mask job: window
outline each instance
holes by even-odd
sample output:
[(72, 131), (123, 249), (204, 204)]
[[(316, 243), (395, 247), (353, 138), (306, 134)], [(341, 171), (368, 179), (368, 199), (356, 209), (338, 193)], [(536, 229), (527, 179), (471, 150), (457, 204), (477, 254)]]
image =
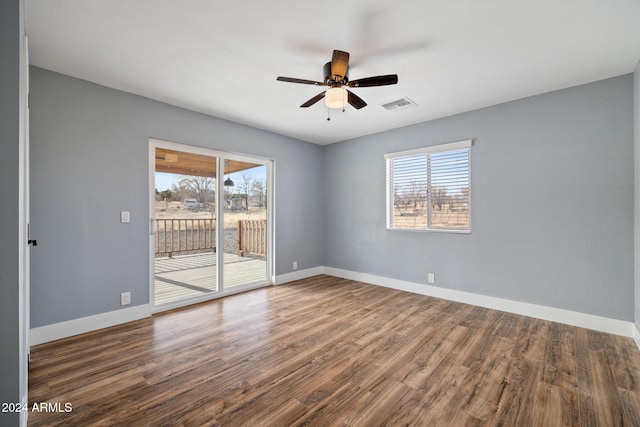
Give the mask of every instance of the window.
[(386, 154), (387, 184), (386, 196), (387, 210), (387, 229), (400, 230), (437, 230), (463, 232), (470, 232), (470, 155), (472, 140), (461, 141), (399, 152)]

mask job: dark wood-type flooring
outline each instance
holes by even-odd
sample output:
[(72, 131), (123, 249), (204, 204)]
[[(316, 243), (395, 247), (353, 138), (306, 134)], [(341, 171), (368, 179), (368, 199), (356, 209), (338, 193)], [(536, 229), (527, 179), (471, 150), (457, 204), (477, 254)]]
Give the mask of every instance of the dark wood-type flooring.
[(596, 426), (640, 426), (640, 353), (632, 339), (327, 276), (318, 276), (286, 285), (255, 290), (33, 348), (29, 379), (29, 405), (39, 402), (71, 403), (72, 412), (30, 412), (28, 425), (211, 426), (348, 426), (550, 426), (573, 425)]

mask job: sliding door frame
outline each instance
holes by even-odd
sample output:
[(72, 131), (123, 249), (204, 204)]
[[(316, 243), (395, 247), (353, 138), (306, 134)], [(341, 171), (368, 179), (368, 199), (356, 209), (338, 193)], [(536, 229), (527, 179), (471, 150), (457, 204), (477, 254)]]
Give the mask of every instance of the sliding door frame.
[[(267, 286), (274, 284), (275, 256), (274, 221), (275, 217), (274, 176), (274, 160), (267, 158), (237, 153), (227, 152), (209, 148), (178, 143), (154, 138), (149, 138), (149, 145), (149, 273), (149, 300), (152, 313), (160, 312), (217, 298)], [(216, 170), (215, 204), (216, 208), (216, 247), (222, 250), (216, 251), (216, 291), (156, 306), (155, 301), (155, 236), (153, 232), (155, 217), (155, 158), (156, 148), (161, 148), (208, 156), (216, 158), (217, 165)], [(244, 285), (237, 285), (227, 291), (224, 287), (224, 204), (220, 198), (224, 198), (224, 170), (225, 160), (232, 160), (255, 163), (266, 167), (267, 217), (267, 250), (265, 280)]]

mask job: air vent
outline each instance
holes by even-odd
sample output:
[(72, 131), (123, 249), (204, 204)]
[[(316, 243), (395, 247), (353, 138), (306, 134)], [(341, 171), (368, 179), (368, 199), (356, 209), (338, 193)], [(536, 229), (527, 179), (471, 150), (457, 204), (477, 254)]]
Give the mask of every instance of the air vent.
[(398, 111), (406, 109), (415, 107), (417, 104), (407, 97), (403, 97), (403, 98), (381, 104), (381, 106), (387, 110), (392, 111)]

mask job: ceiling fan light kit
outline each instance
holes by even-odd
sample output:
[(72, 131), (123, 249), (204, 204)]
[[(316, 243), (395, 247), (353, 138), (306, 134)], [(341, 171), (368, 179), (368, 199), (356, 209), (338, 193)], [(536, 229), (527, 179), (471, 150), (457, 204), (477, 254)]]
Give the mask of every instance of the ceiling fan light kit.
[(328, 108), (341, 109), (345, 107), (347, 103), (347, 91), (342, 87), (334, 87), (325, 91), (325, 101)]
[(397, 84), (399, 77), (395, 74), (375, 76), (351, 81), (348, 80), (349, 62), (349, 53), (338, 50), (334, 50), (331, 62), (326, 63), (323, 68), (324, 82), (279, 76), (276, 80), (286, 82), (302, 84), (309, 84), (319, 86), (329, 86), (328, 90), (324, 91), (302, 104), (300, 107), (305, 108), (309, 107), (324, 98), (328, 108), (333, 108), (337, 109), (345, 107), (347, 103), (357, 109), (365, 107), (367, 103), (354, 93), (345, 88), (347, 87), (351, 88), (381, 86)]

